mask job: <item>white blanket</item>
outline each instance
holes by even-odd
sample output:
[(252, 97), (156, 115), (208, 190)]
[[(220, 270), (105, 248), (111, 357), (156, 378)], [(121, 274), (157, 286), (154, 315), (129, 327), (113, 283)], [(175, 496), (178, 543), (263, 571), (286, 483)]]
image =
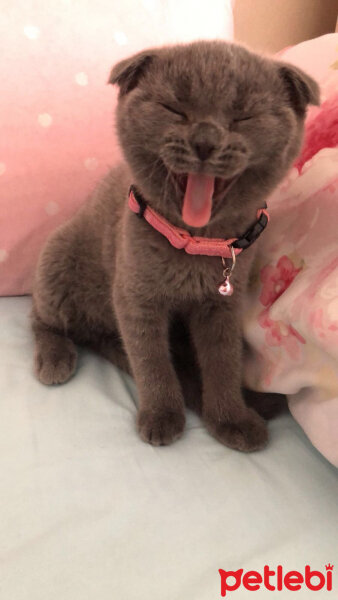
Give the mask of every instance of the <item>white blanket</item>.
[[(155, 448), (140, 441), (135, 431), (136, 399), (134, 386), (129, 378), (123, 376), (105, 360), (82, 351), (76, 376), (64, 386), (48, 388), (37, 382), (32, 373), (33, 342), (29, 327), (28, 315), (31, 302), (29, 298), (0, 298), (0, 565), (0, 600), (212, 600), (221, 598), (219, 569), (262, 570), (265, 564), (303, 571), (306, 564), (325, 573), (325, 563), (334, 563), (337, 555), (338, 493), (337, 471), (312, 446), (296, 422), (287, 415), (269, 425), (271, 439), (266, 451), (245, 455), (225, 448), (209, 436), (197, 417), (190, 413), (184, 438), (169, 447)], [(243, 588), (225, 597), (241, 600), (254, 598), (252, 593)], [(297, 599), (309, 600), (309, 592), (306, 588), (297, 592)], [(262, 589), (257, 597), (271, 597), (271, 592)], [(334, 578), (334, 592), (327, 597), (337, 597), (337, 582)], [(289, 598), (290, 592), (280, 592), (279, 598)], [(325, 599), (325, 591), (313, 596)]]

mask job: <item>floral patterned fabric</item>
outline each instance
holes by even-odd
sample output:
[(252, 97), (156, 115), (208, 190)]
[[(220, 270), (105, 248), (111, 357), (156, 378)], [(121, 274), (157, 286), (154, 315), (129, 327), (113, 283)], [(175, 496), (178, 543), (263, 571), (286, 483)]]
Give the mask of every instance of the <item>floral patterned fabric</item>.
[(302, 153), (286, 178), (268, 201), (271, 221), (261, 240), (260, 252), (251, 286), (245, 321), (245, 336), (252, 350), (246, 365), (246, 383), (254, 389), (284, 393), (288, 395), (290, 410), (316, 447), (338, 467), (338, 189), (338, 34), (333, 34), (306, 42), (283, 52), (282, 59), (297, 65), (317, 79), (321, 87), (321, 106), (310, 109), (307, 120), (305, 140)]

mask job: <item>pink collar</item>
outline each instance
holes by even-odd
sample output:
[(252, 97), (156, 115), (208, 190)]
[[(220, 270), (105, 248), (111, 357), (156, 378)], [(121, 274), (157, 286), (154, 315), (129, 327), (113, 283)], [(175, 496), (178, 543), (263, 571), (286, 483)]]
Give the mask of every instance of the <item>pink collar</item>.
[(152, 227), (166, 237), (172, 246), (178, 249), (184, 249), (186, 253), (193, 255), (199, 255), (216, 256), (224, 258), (233, 258), (233, 254), (237, 255), (250, 246), (259, 236), (265, 228), (269, 220), (269, 215), (265, 207), (257, 211), (257, 220), (254, 225), (249, 228), (244, 235), (239, 238), (222, 239), (198, 237), (191, 236), (189, 232), (173, 225), (148, 205), (136, 188), (132, 185), (129, 192), (129, 208), (140, 217), (145, 219)]

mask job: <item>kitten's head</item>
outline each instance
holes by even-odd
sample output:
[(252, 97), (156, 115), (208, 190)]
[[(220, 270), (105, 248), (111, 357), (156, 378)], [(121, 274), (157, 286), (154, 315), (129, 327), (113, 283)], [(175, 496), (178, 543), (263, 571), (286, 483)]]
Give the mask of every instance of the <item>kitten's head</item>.
[(244, 210), (250, 202), (258, 207), (263, 199), (284, 176), (300, 149), (307, 104), (319, 104), (319, 88), (311, 78), (296, 67), (259, 56), (242, 47), (219, 41), (194, 43), (144, 51), (119, 63), (113, 68), (109, 82), (118, 84), (120, 89), (117, 113), (117, 126), (120, 143), (133, 175), (135, 184), (151, 205), (172, 221), (182, 225), (182, 220), (191, 227), (204, 227), (208, 222), (221, 221), (231, 211)]

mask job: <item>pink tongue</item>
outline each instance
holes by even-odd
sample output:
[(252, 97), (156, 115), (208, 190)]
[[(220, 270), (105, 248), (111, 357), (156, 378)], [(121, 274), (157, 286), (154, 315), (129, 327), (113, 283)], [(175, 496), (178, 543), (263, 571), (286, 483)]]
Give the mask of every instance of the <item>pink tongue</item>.
[(212, 207), (212, 198), (214, 190), (214, 177), (203, 174), (188, 174), (187, 185), (183, 202), (182, 217), (184, 222), (188, 225), (195, 227), (200, 227), (206, 225), (210, 219)]

